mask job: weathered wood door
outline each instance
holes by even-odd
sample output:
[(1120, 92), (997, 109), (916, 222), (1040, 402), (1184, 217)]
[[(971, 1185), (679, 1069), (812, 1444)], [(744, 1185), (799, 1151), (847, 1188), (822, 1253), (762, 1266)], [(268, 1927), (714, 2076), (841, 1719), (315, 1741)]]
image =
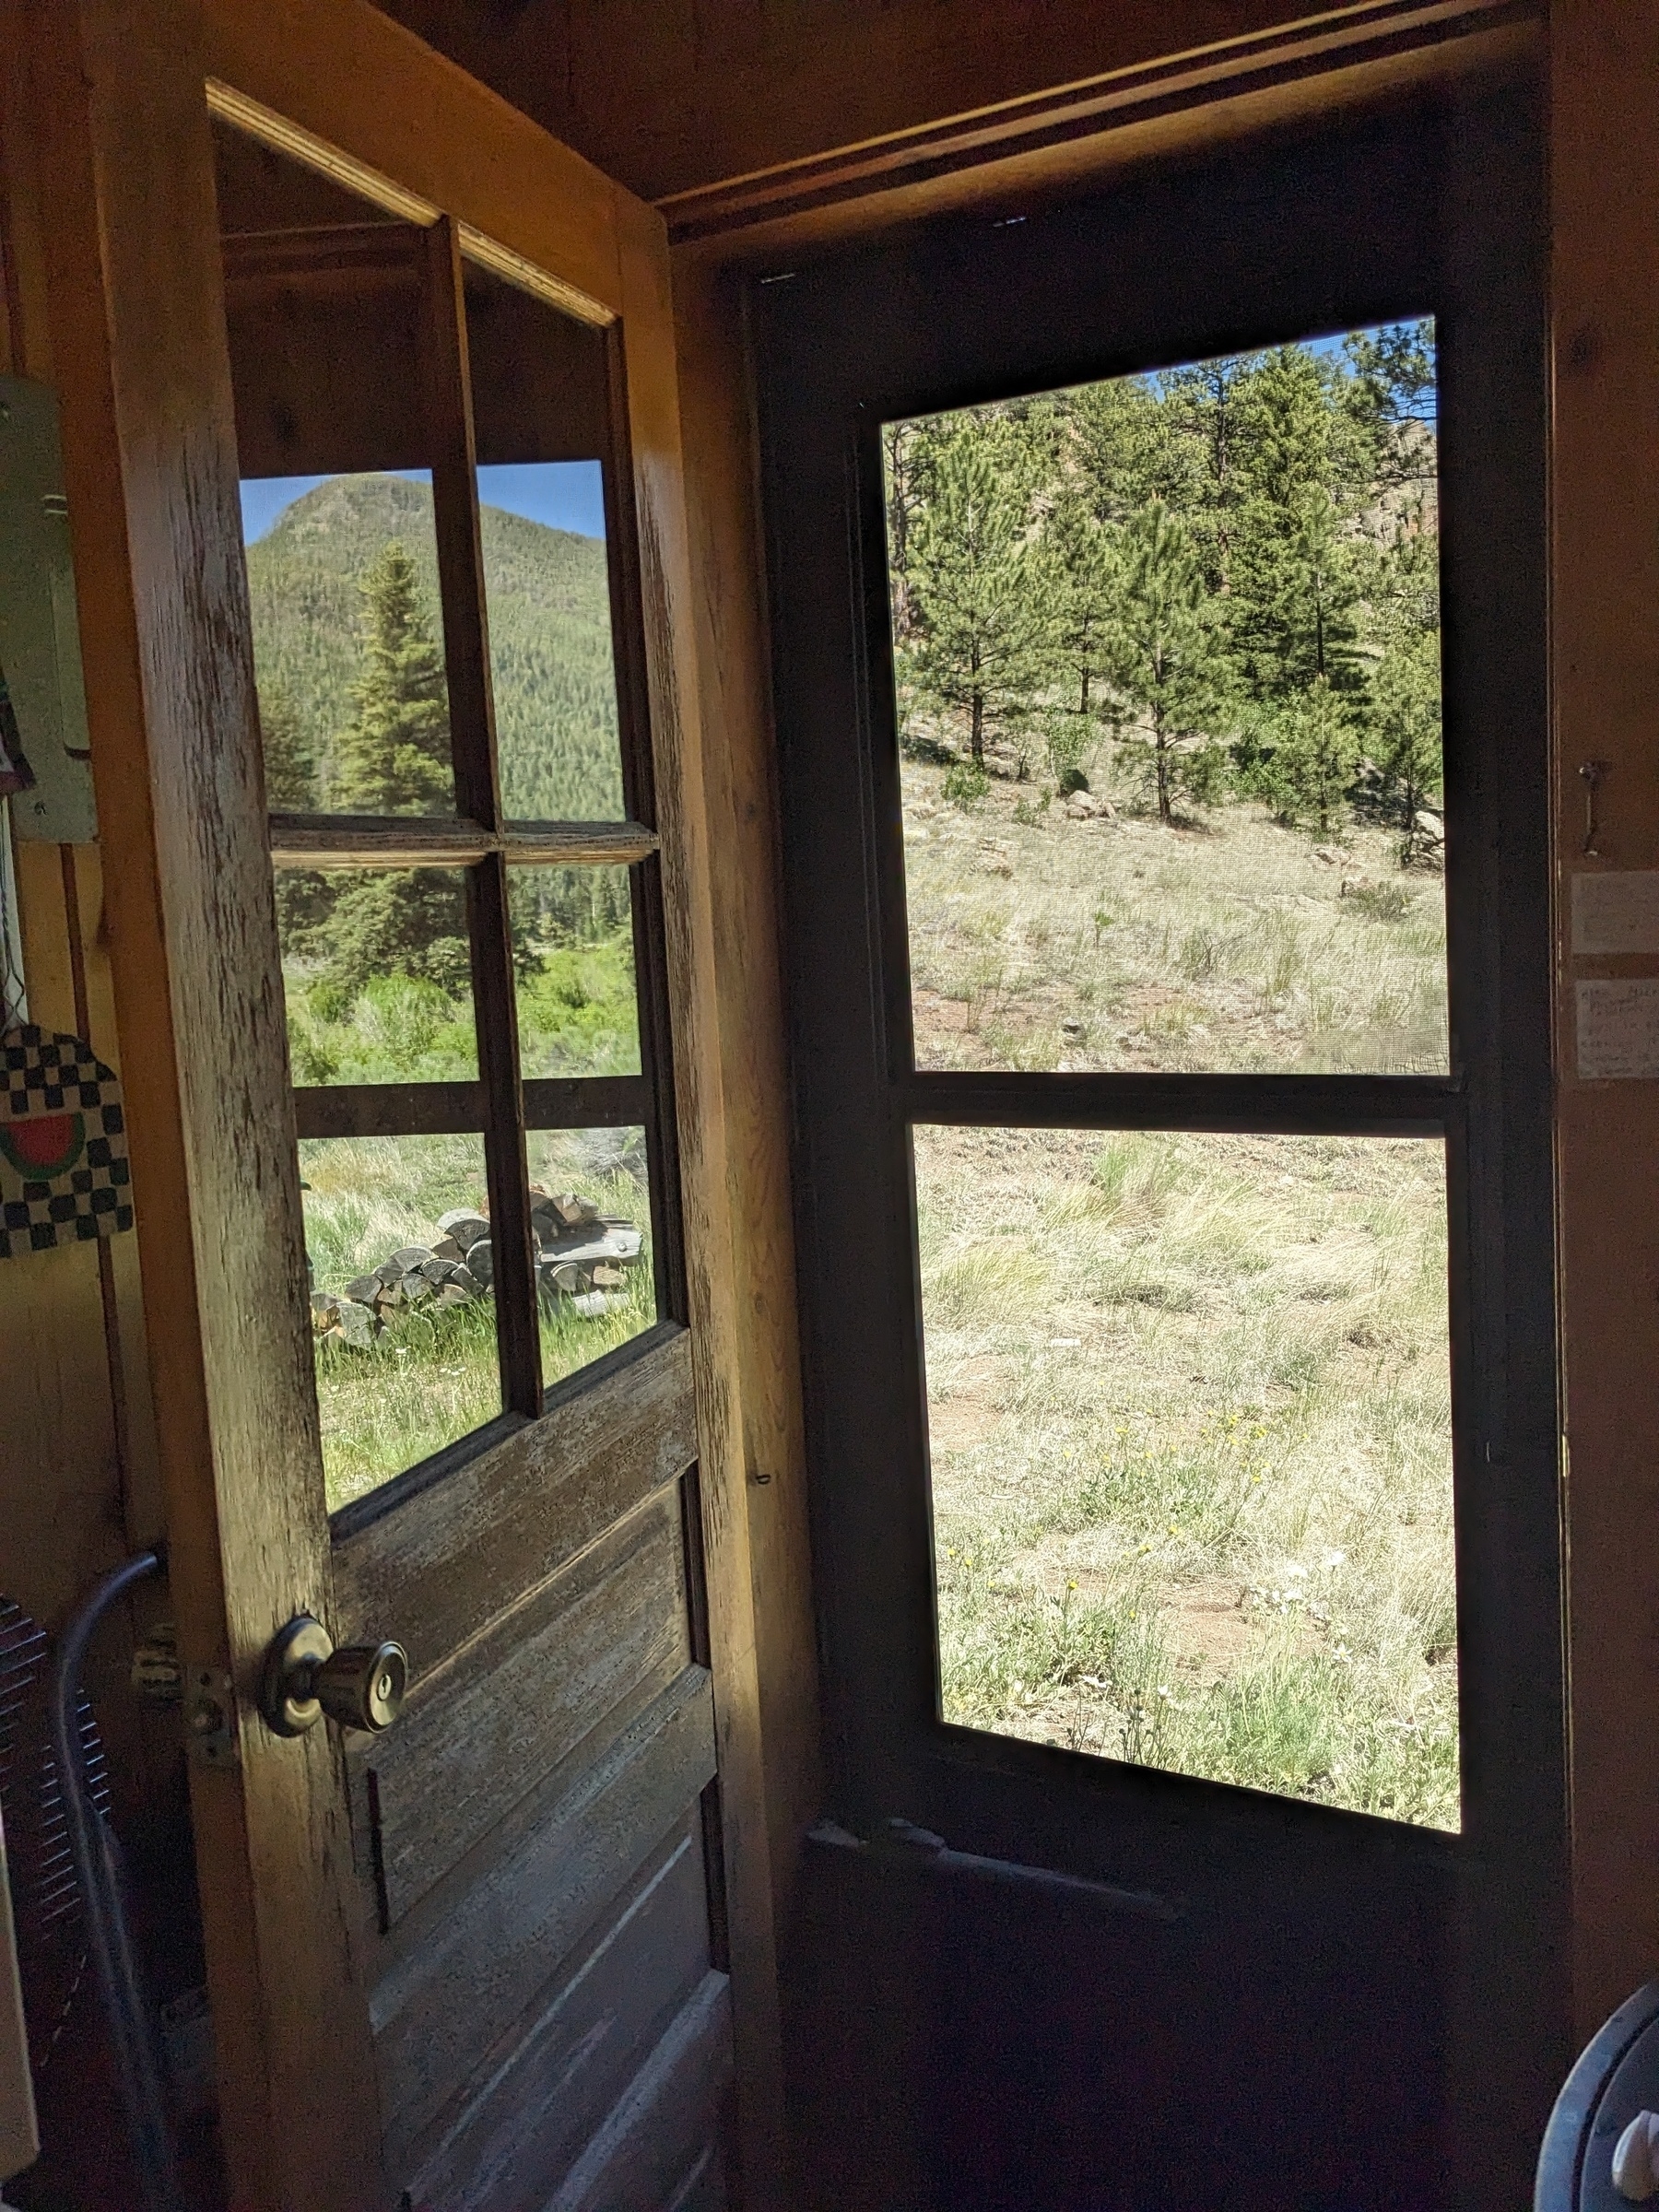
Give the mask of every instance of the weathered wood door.
[[(118, 619), (88, 658), (170, 1516), (171, 1570), (194, 1736), (193, 1793), (233, 2200), (269, 2207), (713, 2206), (726, 2201), (734, 2046), (700, 1483), (715, 1267), (707, 1205), (716, 1112), (693, 1004), (706, 924), (688, 677), (672, 346), (661, 229), (650, 213), (366, 8), (89, 6), (43, 67), (65, 151), (60, 328), (86, 340), (65, 382), (83, 586)], [(274, 1733), (257, 1704), (263, 1653), (298, 1615), (313, 1615), (339, 1646), (395, 1638), (411, 1659), (407, 1706), (387, 1734)]]

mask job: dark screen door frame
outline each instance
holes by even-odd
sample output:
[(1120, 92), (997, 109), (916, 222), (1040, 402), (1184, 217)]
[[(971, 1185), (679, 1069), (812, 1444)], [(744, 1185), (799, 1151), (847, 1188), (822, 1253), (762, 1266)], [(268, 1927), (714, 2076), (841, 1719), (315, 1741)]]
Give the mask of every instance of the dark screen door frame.
[[(750, 309), (761, 410), (797, 1138), (795, 1170), (816, 1562), (833, 1804), (856, 1827), (901, 1815), (967, 1851), (1209, 1903), (1291, 1883), (1339, 1913), (1345, 1896), (1418, 1900), (1443, 1930), (1454, 2163), (1478, 2172), (1468, 2203), (1512, 2203), (1570, 2051), (1566, 1971), (1567, 1843), (1551, 1103), (1543, 135), (1524, 93), (1471, 93), (1293, 133), (1118, 182), (1108, 198), (952, 219), (756, 283)], [(1451, 1074), (1448, 1078), (913, 1074), (879, 443), (883, 422), (1430, 312), (1439, 338)], [(914, 1122), (1444, 1135), (1448, 1153), (1464, 1828), (1458, 1837), (947, 1725), (939, 1717), (909, 1126)]]

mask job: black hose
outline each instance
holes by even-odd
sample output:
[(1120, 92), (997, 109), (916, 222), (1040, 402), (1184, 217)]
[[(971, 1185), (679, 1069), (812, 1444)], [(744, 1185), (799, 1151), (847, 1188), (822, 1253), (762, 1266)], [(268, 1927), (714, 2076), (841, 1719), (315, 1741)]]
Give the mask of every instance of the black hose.
[(135, 1555), (103, 1579), (65, 1625), (56, 1643), (50, 1685), (50, 1727), (70, 1848), (83, 1899), (88, 1949), (111, 2035), (145, 2212), (181, 2212), (182, 2200), (151, 2012), (130, 1934), (110, 1830), (92, 1805), (86, 1784), (78, 1717), (81, 1674), (89, 1640), (108, 1607), (132, 1586), (160, 1569), (160, 1555), (153, 1550)]

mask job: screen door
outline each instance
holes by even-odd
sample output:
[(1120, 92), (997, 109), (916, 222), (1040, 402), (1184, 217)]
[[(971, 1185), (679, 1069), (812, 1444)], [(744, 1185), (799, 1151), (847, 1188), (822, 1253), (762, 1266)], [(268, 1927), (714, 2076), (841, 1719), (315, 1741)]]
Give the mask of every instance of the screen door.
[(893, 1874), (894, 1926), (936, 1910), (912, 2001), (937, 2061), (925, 2154), (943, 2203), (998, 2204), (1044, 2173), (1052, 2204), (1141, 2204), (1179, 2172), (1191, 2125), (1230, 2204), (1515, 2202), (1565, 2028), (1559, 1959), (1563, 1835), (1548, 1097), (1542, 328), (1536, 303), (1536, 141), (1523, 108), (1473, 104), (1258, 147), (1124, 184), (1097, 203), (964, 221), (757, 286), (800, 1111), (799, 1181), (826, 1651), (841, 1820)]

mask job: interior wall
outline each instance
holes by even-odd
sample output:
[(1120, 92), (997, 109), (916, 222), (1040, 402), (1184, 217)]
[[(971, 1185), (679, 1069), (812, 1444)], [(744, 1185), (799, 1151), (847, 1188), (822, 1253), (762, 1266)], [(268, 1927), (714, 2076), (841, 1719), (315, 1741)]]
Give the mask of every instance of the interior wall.
[[(52, 1630), (98, 1575), (161, 1530), (135, 1237), (128, 1234), (0, 1262), (0, 1340), (6, 1344), (6, 1406), (0, 1424), (0, 1595), (9, 1596)], [(29, 1018), (43, 1026), (88, 1036), (101, 1058), (119, 1072), (121, 1060), (106, 937), (99, 848), (18, 840), (13, 842)], [(38, 171), (20, 8), (7, 7), (4, 18), (4, 76), (0, 82), (0, 253), (6, 276), (0, 325), (0, 372), (52, 382), (53, 364), (42, 264), (44, 198)], [(138, 1788), (128, 1763), (116, 1775), (123, 1787)], [(122, 1701), (114, 1701), (112, 1725), (122, 1726)]]
[(385, 10), (640, 195), (651, 200), (1039, 91), (1288, 24), (1318, 11), (1299, 0), (383, 0)]
[[(1652, 154), (1659, 54), (1657, 0), (1554, 0), (1552, 10), (1552, 318), (1554, 329), (1554, 641), (1559, 789), (1558, 1126), (1568, 1463), (1567, 1483), (1577, 2011), (1584, 2033), (1659, 1966), (1659, 1439), (1653, 1415), (1659, 1368), (1659, 1081), (1583, 1080), (1577, 1070), (1575, 987), (1582, 979), (1659, 975), (1659, 956), (1576, 959), (1571, 939), (1571, 880), (1583, 872), (1659, 869), (1659, 176)], [(1599, 856), (1587, 857), (1584, 763), (1601, 760)]]

